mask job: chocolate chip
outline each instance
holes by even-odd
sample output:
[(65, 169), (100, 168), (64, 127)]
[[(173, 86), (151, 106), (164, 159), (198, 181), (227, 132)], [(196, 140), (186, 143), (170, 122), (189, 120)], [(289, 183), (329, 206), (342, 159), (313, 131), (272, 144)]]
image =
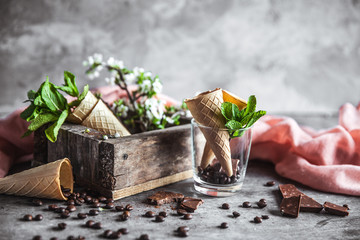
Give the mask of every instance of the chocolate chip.
[(259, 217), (257, 215), (254, 219), (254, 222), (257, 223), (261, 223), (262, 221), (263, 220)]
[(183, 209), (179, 209), (178, 208), (177, 213), (179, 216), (183, 216), (183, 215), (187, 214), (187, 211)]
[(76, 209), (75, 205), (67, 205), (69, 206), (65, 209), (68, 210), (69, 212), (73, 212), (77, 210)]
[(229, 209), (230, 207), (231, 206), (227, 203), (223, 203), (221, 207), (223, 209)]
[(91, 228), (96, 229), (101, 229), (102, 227), (102, 226), (101, 222), (98, 222), (94, 223), (91, 227)]
[(159, 211), (159, 216), (161, 216), (165, 218), (166, 216), (167, 218), (167, 213), (164, 211), (160, 212)]
[(77, 217), (80, 219), (84, 219), (87, 218), (87, 214), (85, 213), (78, 213)]
[(150, 240), (150, 239), (148, 235), (149, 234), (142, 234), (139, 239), (140, 240)]
[(58, 227), (60, 230), (64, 230), (67, 226), (67, 224), (65, 223), (60, 223), (59, 222)]
[(34, 206), (42, 206), (43, 204), (43, 202), (41, 200), (37, 199), (33, 199), (32, 203), (33, 203)]
[(192, 219), (193, 217), (191, 216), (193, 215), (188, 213), (184, 215), (183, 219), (188, 220)]
[(92, 209), (90, 210), (89, 211), (89, 215), (91, 216), (95, 216), (99, 214), (99, 211), (97, 210)]
[(85, 227), (92, 227), (93, 226), (95, 222), (92, 220), (88, 220), (85, 225), (87, 226)]
[(33, 219), (32, 215), (26, 214), (28, 215), (24, 215), (23, 218), (23, 220), (28, 221), (32, 221)]
[(126, 228), (121, 228), (117, 231), (120, 232), (125, 235), (129, 233), (129, 230)]
[(234, 218), (236, 218), (240, 216), (240, 213), (236, 211), (232, 211), (234, 212), (232, 213)]
[(126, 209), (122, 206), (117, 206), (115, 207), (116, 211), (123, 211)]
[(152, 211), (148, 211), (145, 213), (145, 217), (146, 217), (150, 218), (155, 217), (155, 213)]
[(229, 227), (229, 226), (227, 222), (223, 222), (222, 224), (221, 222), (220, 228), (225, 229)]
[(274, 186), (275, 185), (275, 181), (269, 181), (264, 185), (267, 186)]
[(269, 216), (267, 215), (262, 215), (262, 217), (261, 218), (265, 220), (269, 219)]
[(38, 221), (42, 221), (43, 219), (43, 215), (39, 214), (35, 216), (34, 219), (34, 220)]
[(164, 222), (164, 217), (163, 217), (159, 215), (157, 217), (156, 215), (155, 221), (158, 222)]
[(108, 238), (112, 235), (113, 231), (109, 230), (105, 230), (103, 234), (104, 237), (107, 238)]
[(247, 201), (245, 201), (244, 203), (243, 201), (242, 207), (245, 208), (250, 208), (251, 207), (251, 203)]
[(133, 206), (129, 204), (128, 204), (125, 206), (125, 210), (130, 211), (132, 211), (133, 210)]
[(52, 204), (48, 206), (48, 210), (53, 211), (54, 211), (59, 207), (57, 205), (53, 204)]
[(70, 213), (68, 211), (64, 211), (66, 212), (61, 213), (60, 217), (62, 218), (66, 218), (70, 217)]

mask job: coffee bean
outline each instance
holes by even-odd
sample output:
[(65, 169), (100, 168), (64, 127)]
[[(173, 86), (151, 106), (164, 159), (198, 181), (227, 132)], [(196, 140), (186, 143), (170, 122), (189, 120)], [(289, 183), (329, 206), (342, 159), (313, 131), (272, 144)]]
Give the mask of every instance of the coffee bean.
[(129, 230), (126, 228), (121, 228), (117, 231), (120, 232), (125, 235), (129, 233)]
[(230, 207), (231, 206), (227, 203), (223, 203), (221, 208), (224, 209), (229, 209)]
[(85, 225), (87, 226), (85, 227), (92, 227), (93, 226), (95, 222), (92, 220), (88, 220)]
[(70, 217), (70, 213), (68, 211), (64, 211), (66, 212), (61, 213), (60, 217), (62, 218), (66, 218)]
[(66, 223), (58, 223), (58, 227), (61, 231), (62, 230), (66, 229), (67, 225)]
[(126, 209), (122, 206), (117, 206), (115, 207), (116, 211), (123, 211)]
[(236, 218), (240, 216), (240, 213), (236, 211), (232, 211), (234, 212), (232, 213), (234, 218)]
[(123, 214), (124, 215), (128, 217), (132, 216), (130, 215), (132, 214), (128, 211), (124, 211)]
[(83, 203), (77, 199), (75, 201), (75, 206), (81, 206)]
[(66, 204), (69, 205), (74, 205), (75, 204), (75, 200), (71, 199), (69, 200), (67, 200)]
[(98, 208), (102, 205), (98, 202), (95, 202), (90, 206), (93, 208)]
[(78, 213), (77, 217), (80, 219), (84, 219), (87, 218), (87, 214), (85, 213)]
[(114, 200), (112, 198), (108, 198), (106, 201), (106, 203), (114, 203)]
[(245, 201), (244, 203), (243, 201), (242, 207), (245, 208), (250, 208), (251, 207), (251, 203), (247, 201)]
[(227, 222), (223, 222), (222, 224), (221, 222), (220, 228), (223, 228), (224, 229), (229, 227)]
[(149, 234), (142, 234), (139, 239), (140, 240), (150, 240), (150, 239), (148, 235)]
[(34, 219), (34, 220), (38, 221), (42, 221), (43, 219), (43, 215), (39, 214), (35, 216)]
[(89, 203), (99, 203), (99, 199), (96, 198), (92, 198), (91, 202)]
[(125, 210), (130, 211), (132, 211), (133, 210), (133, 206), (129, 204), (128, 204), (125, 206)]
[(183, 218), (186, 220), (188, 220), (192, 219), (192, 214), (186, 213), (188, 214), (185, 214)]
[(31, 239), (36, 240), (42, 240), (42, 237), (39, 235), (35, 236)]
[(99, 211), (97, 210), (92, 209), (90, 210), (89, 211), (89, 215), (91, 216), (95, 216), (99, 214)]
[(258, 201), (267, 203), (266, 199), (261, 199)]
[(263, 208), (267, 206), (266, 199), (265, 201), (259, 200), (261, 201), (257, 202), (257, 204), (259, 208)]
[(83, 204), (84, 202), (85, 204), (85, 198), (84, 200), (85, 195), (84, 197), (80, 197), (76, 199)]
[(155, 212), (151, 211), (147, 211), (145, 214), (146, 217), (150, 218), (155, 217)]
[(98, 198), (99, 202), (105, 203), (107, 200), (107, 198), (103, 196), (101, 196)]
[(33, 220), (33, 216), (28, 214), (23, 216), (23, 220), (28, 221), (32, 221)]
[(259, 217), (257, 215), (254, 219), (254, 222), (257, 223), (261, 223), (262, 221), (263, 220)]
[(111, 203), (107, 203), (104, 207), (104, 208), (109, 209), (113, 209), (114, 208), (114, 204), (110, 202)]
[(54, 237), (50, 238), (50, 240), (58, 240), (58, 238), (57, 237)]
[(161, 216), (165, 218), (167, 217), (167, 212), (163, 211), (161, 212), (159, 212), (159, 216)]
[(105, 238), (109, 238), (110, 236), (113, 232), (114, 231), (109, 230), (105, 230), (103, 234), (103, 235)]
[(183, 216), (183, 215), (187, 214), (187, 211), (183, 209), (179, 209), (178, 208), (177, 213), (179, 216)]
[(34, 206), (42, 206), (43, 204), (43, 202), (41, 200), (37, 199), (33, 199), (32, 203), (33, 203)]
[(76, 209), (75, 205), (67, 205), (69, 206), (65, 209), (68, 210), (69, 212), (73, 212), (77, 210)]
[(84, 199), (86, 203), (91, 203), (92, 201), (92, 197), (88, 195), (86, 195)]
[(48, 210), (53, 211), (54, 211), (59, 207), (57, 205), (53, 204), (49, 205), (48, 206)]
[(164, 222), (164, 217), (163, 217), (159, 215), (157, 217), (156, 215), (155, 221), (158, 222)]
[(187, 237), (188, 235), (188, 231), (179, 231), (178, 234), (178, 236), (183, 237)]
[(122, 233), (120, 232), (114, 232), (108, 237), (111, 239), (119, 239), (121, 237)]
[(85, 240), (85, 237), (83, 236), (79, 236), (75, 239), (78, 240)]
[(265, 220), (270, 218), (269, 217), (268, 215), (262, 215), (262, 217), (261, 218)]
[(76, 238), (75, 237), (71, 235), (72, 236), (68, 236), (67, 239), (68, 240), (76, 240)]
[(185, 226), (182, 226), (178, 227), (177, 231), (180, 232), (180, 231), (184, 231), (188, 232), (190, 230), (189, 227)]
[(69, 188), (65, 188), (62, 186), (61, 185), (61, 189), (63, 193), (71, 193), (71, 189)]
[(119, 220), (122, 221), (127, 221), (129, 218), (129, 216), (125, 214), (121, 214), (123, 215), (120, 215)]
[(346, 210), (350, 210), (349, 206), (347, 205), (349, 204), (345, 204), (342, 206), (348, 209)]
[(91, 227), (91, 228), (96, 229), (101, 229), (102, 227), (102, 226), (101, 222), (98, 222), (94, 223)]
[(63, 213), (67, 210), (66, 209), (62, 207), (59, 207), (55, 209), (55, 212), (58, 213)]
[(275, 181), (269, 181), (264, 185), (267, 186), (274, 186), (275, 185)]

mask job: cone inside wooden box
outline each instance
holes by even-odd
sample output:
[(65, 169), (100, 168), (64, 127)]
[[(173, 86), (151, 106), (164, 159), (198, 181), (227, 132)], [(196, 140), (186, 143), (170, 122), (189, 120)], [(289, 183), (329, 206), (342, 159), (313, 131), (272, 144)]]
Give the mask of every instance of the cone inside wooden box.
[(202, 125), (207, 127), (200, 127), (201, 130), (207, 142), (210, 146), (221, 165), (223, 169), (228, 176), (232, 176), (233, 173), (229, 140), (230, 137), (228, 131), (220, 130), (225, 128), (225, 119), (222, 115), (221, 110), (221, 104), (224, 102), (223, 97), (222, 89), (218, 88), (216, 90), (204, 92), (191, 99), (186, 99), (185, 101), (192, 115), (197, 122)]
[(66, 197), (63, 195), (61, 187), (67, 188), (71, 189), (71, 193), (73, 190), (73, 180), (72, 167), (70, 163), (69, 159), (65, 158), (50, 163), (14, 174), (1, 179), (0, 180), (0, 193), (3, 194), (23, 196), (42, 198), (55, 199), (62, 200), (66, 200)]
[(97, 130), (106, 134), (115, 135), (116, 132), (121, 136), (126, 136), (131, 134), (116, 117), (113, 113), (104, 103), (101, 99), (99, 100), (89, 91), (85, 98), (74, 111), (67, 119), (68, 121), (76, 124), (80, 124), (87, 127)]

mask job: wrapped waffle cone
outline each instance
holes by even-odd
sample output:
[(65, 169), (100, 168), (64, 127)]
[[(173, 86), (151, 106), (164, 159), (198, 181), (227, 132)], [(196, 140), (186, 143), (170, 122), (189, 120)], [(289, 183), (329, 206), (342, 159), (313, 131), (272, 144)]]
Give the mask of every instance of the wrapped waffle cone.
[(228, 176), (232, 176), (233, 174), (231, 159), (231, 155), (229, 143), (229, 139), (230, 137), (228, 131), (219, 130), (225, 128), (225, 120), (221, 112), (221, 105), (223, 102), (223, 94), (221, 89), (219, 88), (214, 90), (202, 93), (191, 99), (186, 99), (185, 101), (192, 115), (197, 122), (202, 125), (209, 128), (205, 128), (199, 127), (204, 135), (207, 142), (217, 158), (225, 172)]
[(95, 129), (106, 134), (114, 135), (116, 133), (120, 134), (120, 136), (126, 136), (131, 134), (128, 131), (116, 117), (110, 109), (106, 106), (102, 100), (99, 100), (91, 112), (81, 124), (82, 125)]
[(69, 160), (66, 158), (47, 164), (18, 173), (8, 176), (4, 178), (0, 179), (0, 193), (4, 194), (13, 195), (43, 198), (63, 200), (66, 200), (66, 197), (62, 194), (61, 185), (65, 188), (70, 188), (73, 192), (73, 182), (72, 167)]
[(93, 108), (94, 108), (98, 101), (98, 99), (89, 91), (86, 96), (81, 102), (78, 107), (76, 107), (73, 113), (72, 113), (68, 116), (67, 121), (68, 121), (75, 124), (81, 124), (91, 112)]

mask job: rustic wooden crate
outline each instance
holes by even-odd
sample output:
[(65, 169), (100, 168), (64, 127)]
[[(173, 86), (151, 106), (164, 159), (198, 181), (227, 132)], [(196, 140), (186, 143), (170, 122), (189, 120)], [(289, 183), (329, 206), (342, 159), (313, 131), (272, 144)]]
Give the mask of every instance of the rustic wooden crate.
[(190, 124), (183, 125), (172, 127), (162, 130), (156, 130), (119, 138), (111, 138), (107, 140), (103, 140), (100, 132), (93, 130), (89, 133), (85, 133), (86, 127), (67, 123), (60, 128), (57, 142), (53, 143), (47, 140), (44, 134), (44, 129), (39, 129), (35, 134), (35, 146), (33, 166), (53, 161), (66, 157), (70, 159), (73, 166), (75, 181), (78, 185), (90, 188), (99, 192), (107, 197), (118, 199), (186, 179), (192, 177), (191, 150), (191, 137)]

